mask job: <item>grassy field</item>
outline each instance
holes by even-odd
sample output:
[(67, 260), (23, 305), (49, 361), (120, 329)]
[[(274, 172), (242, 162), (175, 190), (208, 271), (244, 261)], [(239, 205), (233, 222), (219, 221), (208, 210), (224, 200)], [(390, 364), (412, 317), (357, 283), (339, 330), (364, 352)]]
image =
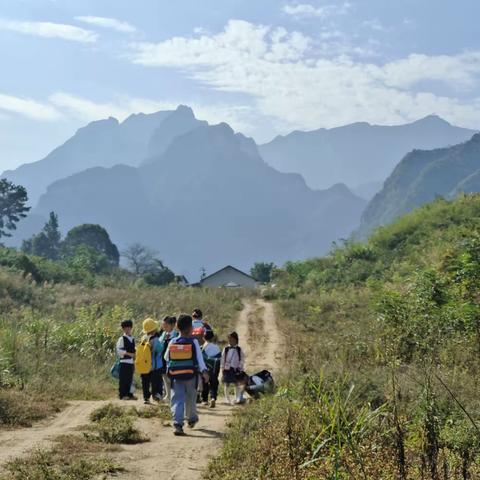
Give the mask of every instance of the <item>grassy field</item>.
[(3, 269), (0, 274), (0, 426), (25, 426), (60, 409), (68, 399), (89, 399), (108, 398), (115, 394), (115, 385), (109, 375), (109, 369), (114, 360), (114, 345), (121, 332), (119, 324), (123, 318), (132, 318), (135, 323), (135, 334), (140, 335), (142, 321), (147, 315), (161, 320), (164, 315), (191, 312), (193, 308), (201, 308), (222, 339), (233, 325), (242, 306), (241, 300), (246, 293), (236, 290), (183, 288), (175, 286), (169, 287), (138, 287), (126, 284), (118, 286), (94, 286), (59, 284), (37, 284), (33, 280)]
[(379, 230), (365, 243), (350, 242), (333, 250), (328, 257), (288, 264), (275, 275), (276, 288), (265, 293), (275, 301), (280, 324), (289, 342), (289, 370), (286, 378), (281, 380), (277, 394), (249, 406), (246, 414), (235, 418), (221, 455), (213, 461), (206, 476), (209, 480), (232, 479), (315, 479), (436, 480), (480, 478), (480, 388), (478, 383), (480, 346), (480, 195), (459, 197), (453, 204), (440, 200), (401, 219), (393, 225)]

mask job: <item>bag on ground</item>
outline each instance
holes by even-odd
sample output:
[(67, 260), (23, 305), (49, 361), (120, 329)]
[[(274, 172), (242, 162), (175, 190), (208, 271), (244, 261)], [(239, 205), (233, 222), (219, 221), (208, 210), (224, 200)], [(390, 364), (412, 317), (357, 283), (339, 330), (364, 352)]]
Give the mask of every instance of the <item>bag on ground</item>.
[(260, 397), (260, 394), (273, 393), (275, 389), (275, 385), (273, 377), (271, 373), (267, 370), (263, 370), (259, 372), (252, 375), (248, 378), (248, 383), (245, 390), (251, 396), (256, 399)]

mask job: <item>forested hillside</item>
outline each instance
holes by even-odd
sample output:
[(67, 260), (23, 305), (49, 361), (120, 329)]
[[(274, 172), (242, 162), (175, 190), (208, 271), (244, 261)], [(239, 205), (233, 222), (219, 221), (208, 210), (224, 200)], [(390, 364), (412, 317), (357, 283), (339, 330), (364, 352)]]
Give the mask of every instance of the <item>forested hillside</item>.
[(458, 193), (474, 193), (480, 191), (480, 184), (478, 180), (480, 168), (480, 134), (476, 134), (468, 141), (451, 147), (432, 150), (414, 150), (405, 156), (385, 182), (383, 188), (370, 202), (362, 216), (360, 233), (365, 235), (377, 226), (387, 224), (399, 216), (440, 196), (450, 199), (454, 198)]
[(480, 263), (480, 195), (466, 195), (450, 203), (440, 199), (403, 217), (390, 226), (378, 230), (364, 243), (348, 243), (337, 247), (328, 256), (303, 262), (292, 262), (276, 272), (275, 286), (264, 293), (276, 301), (289, 347), (289, 374), (282, 380), (277, 396), (251, 406), (247, 414), (236, 419), (221, 457), (212, 463), (208, 479), (252, 478), (299, 479), (472, 479), (480, 476), (480, 398), (478, 385), (480, 341), (480, 301), (478, 296)]

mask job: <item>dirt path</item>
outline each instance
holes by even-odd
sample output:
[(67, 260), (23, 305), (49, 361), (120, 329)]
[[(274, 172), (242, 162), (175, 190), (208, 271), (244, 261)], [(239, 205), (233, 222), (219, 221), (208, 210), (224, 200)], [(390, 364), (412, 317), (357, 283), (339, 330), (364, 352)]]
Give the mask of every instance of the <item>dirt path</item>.
[[(151, 441), (145, 444), (122, 446), (121, 451), (115, 454), (115, 458), (128, 470), (117, 477), (123, 480), (149, 480), (153, 478), (161, 478), (165, 480), (185, 479), (192, 480), (200, 479), (203, 471), (210, 459), (220, 448), (227, 421), (235, 407), (225, 404), (220, 392), (217, 408), (211, 409), (201, 406), (199, 410), (200, 422), (194, 430), (187, 430), (188, 437), (174, 437), (170, 426), (157, 419), (139, 419), (137, 423), (139, 430), (149, 436)], [(272, 305), (261, 300), (246, 302), (237, 322), (236, 328), (246, 355), (246, 370), (251, 373), (264, 368), (277, 372), (280, 363), (283, 340), (277, 329)], [(61, 413), (52, 420), (39, 423), (32, 428), (0, 432), (0, 442), (9, 448), (0, 449), (0, 466), (10, 458), (21, 456), (36, 448), (44, 448), (50, 446), (55, 437), (63, 434), (75, 432), (80, 427), (89, 423), (89, 414), (108, 401), (79, 401), (73, 402)], [(143, 406), (141, 401), (128, 403), (129, 406)]]
[(88, 423), (90, 413), (102, 405), (108, 402), (96, 401), (75, 401), (68, 404), (70, 405), (53, 419), (40, 422), (29, 428), (0, 432), (0, 444), (8, 447), (0, 449), (0, 465), (4, 464), (8, 459), (20, 456), (33, 448), (39, 447), (45, 448), (51, 445), (53, 438), (59, 435), (71, 433), (75, 431), (79, 427)]
[(241, 313), (237, 326), (237, 333), (239, 334), (240, 344), (245, 351), (246, 363), (246, 369), (250, 374), (260, 370), (265, 369), (278, 373), (282, 366), (282, 353), (284, 350), (284, 340), (277, 326), (275, 316), (273, 304), (258, 299), (255, 303), (250, 302), (246, 303), (245, 307)]

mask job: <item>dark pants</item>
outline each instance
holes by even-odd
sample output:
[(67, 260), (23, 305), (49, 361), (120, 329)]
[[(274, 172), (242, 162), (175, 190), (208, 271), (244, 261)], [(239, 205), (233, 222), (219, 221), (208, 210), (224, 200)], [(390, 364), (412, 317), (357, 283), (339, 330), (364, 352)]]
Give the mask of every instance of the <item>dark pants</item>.
[(202, 397), (202, 401), (207, 402), (210, 394), (210, 398), (215, 400), (217, 399), (219, 383), (219, 379), (218, 378), (219, 374), (218, 370), (216, 373), (210, 370), (209, 373), (209, 382), (203, 382)]
[(141, 375), (142, 387), (144, 400), (148, 400), (152, 394), (153, 398), (163, 396), (163, 386), (162, 373), (161, 369), (157, 369), (150, 372), (150, 373)]
[(120, 362), (119, 381), (119, 398), (127, 397), (131, 396), (131, 387), (133, 379), (134, 369), (134, 365), (132, 364)]

